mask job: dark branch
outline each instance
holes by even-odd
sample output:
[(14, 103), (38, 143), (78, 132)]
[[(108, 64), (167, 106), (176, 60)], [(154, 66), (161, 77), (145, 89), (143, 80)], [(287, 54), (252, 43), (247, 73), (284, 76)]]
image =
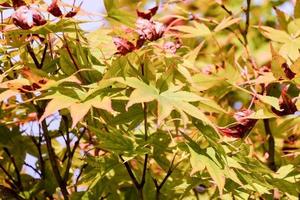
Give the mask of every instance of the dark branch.
[(31, 44), (27, 44), (26, 46), (27, 50), (34, 62), (36, 67), (39, 69), (40, 69), (40, 65), (38, 60), (31, 46), (29, 45)]
[[(71, 152), (71, 149), (70, 152), (67, 165), (65, 173), (63, 177), (64, 182), (68, 182), (67, 181), (69, 177), (69, 174), (72, 162), (72, 160), (76, 151), (77, 147), (78, 148), (80, 141), (84, 134), (86, 130), (86, 128), (84, 128), (81, 132), (76, 142), (75, 143), (73, 148)], [(70, 146), (70, 143), (69, 144)]]
[(126, 169), (132, 181), (137, 189), (140, 187), (140, 186), (135, 176), (132, 171), (130, 166), (128, 162), (123, 159), (121, 155), (119, 156), (125, 166)]
[[(65, 200), (69, 200), (68, 195), (69, 195), (67, 190), (65, 182), (63, 180), (58, 167), (56, 159), (56, 155), (53, 148), (50, 135), (49, 134), (47, 125), (45, 120), (43, 120), (42, 123), (42, 128), (44, 135), (46, 143), (48, 153), (50, 162), (54, 175), (59, 186), (63, 195)], [(41, 113), (40, 111), (39, 113)]]
[(179, 162), (174, 166), (175, 159), (177, 154), (176, 153), (173, 157), (168, 170), (166, 175), (160, 184), (157, 183), (159, 182), (155, 179), (153, 179), (154, 185), (155, 183), (156, 191), (156, 199), (159, 200), (160, 191), (166, 182), (167, 180), (171, 175), (174, 170), (179, 164), (181, 162)]
[(17, 178), (18, 187), (22, 190), (23, 186), (22, 188), (22, 183), (21, 179), (20, 170), (18, 168), (14, 158), (6, 147), (3, 148), (6, 154), (7, 154), (11, 161), (14, 167), (14, 168)]
[(83, 171), (88, 165), (86, 162), (81, 168), (79, 173), (77, 177), (76, 176), (76, 180), (74, 184), (74, 189), (76, 193), (77, 191), (77, 186), (80, 178), (83, 172)]
[(38, 174), (39, 174), (40, 177), (42, 177), (42, 176), (41, 172), (36, 169), (36, 168), (29, 164), (25, 162), (24, 161), (24, 165), (30, 168)]
[(242, 34), (244, 39), (245, 45), (249, 44), (248, 43), (248, 41), (247, 37), (250, 21), (250, 12), (251, 0), (247, 0), (247, 6), (245, 12), (246, 15), (246, 19), (245, 28)]
[(0, 164), (0, 168), (6, 175), (12, 183), (12, 185), (14, 188), (18, 188), (18, 187), (17, 183), (7, 170)]
[(39, 68), (40, 69), (42, 69), (46, 55), (47, 50), (48, 46), (48, 43), (45, 43), (45, 45), (44, 49), (43, 54)]

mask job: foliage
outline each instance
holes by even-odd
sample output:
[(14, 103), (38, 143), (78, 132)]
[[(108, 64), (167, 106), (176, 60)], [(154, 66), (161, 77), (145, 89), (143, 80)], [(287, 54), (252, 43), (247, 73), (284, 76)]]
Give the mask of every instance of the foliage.
[[(90, 32), (81, 29), (80, 24), (87, 22), (79, 19), (81, 15), (91, 14), (81, 9), (81, 4), (69, 4), (55, 0), (48, 4), (42, 0), (0, 0), (0, 13), (13, 13), (6, 18), (1, 15), (0, 94), (0, 195), (1, 199), (214, 199), (298, 199), (300, 194), (299, 151), (300, 123), (299, 113), (300, 69), (300, 1), (203, 0), (199, 1), (151, 1), (103, 0), (106, 13), (103, 19), (106, 25)], [(280, 7), (294, 3), (294, 13), (285, 13)]]

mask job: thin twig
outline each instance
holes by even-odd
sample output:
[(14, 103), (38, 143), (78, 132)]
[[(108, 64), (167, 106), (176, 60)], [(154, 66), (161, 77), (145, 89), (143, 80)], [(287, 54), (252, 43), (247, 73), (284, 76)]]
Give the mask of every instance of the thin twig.
[(40, 65), (39, 64), (39, 69), (42, 69), (46, 55), (47, 50), (48, 46), (48, 43), (45, 43), (45, 45), (44, 49), (43, 54)]
[(72, 160), (74, 156), (76, 150), (79, 145), (80, 141), (83, 136), (85, 132), (86, 128), (84, 128), (81, 132), (76, 142), (75, 143), (73, 148), (70, 152), (67, 165), (66, 170), (63, 177), (64, 182), (68, 182), (67, 181), (69, 177), (70, 170), (72, 162)]
[[(65, 41), (65, 46), (69, 56), (72, 61), (74, 66), (75, 66), (76, 70), (79, 71), (80, 69), (80, 68), (72, 54), (71, 50), (70, 49), (66, 38), (64, 34), (63, 37)], [(78, 72), (78, 74), (82, 82), (83, 80), (83, 83), (85, 79), (82, 77), (80, 72)]]
[[(148, 139), (148, 130), (147, 113), (147, 105), (148, 104), (144, 103), (144, 138), (146, 142)], [(145, 183), (147, 168), (148, 158), (148, 154), (145, 154), (144, 161), (143, 172), (141, 181), (140, 185), (141, 189), (142, 190)]]
[(139, 188), (139, 184), (134, 174), (133, 173), (131, 168), (128, 162), (124, 160), (122, 156), (121, 155), (119, 156), (121, 160), (125, 166), (126, 169), (130, 177), (136, 188)]
[(76, 178), (75, 182), (74, 187), (75, 192), (77, 192), (77, 186), (80, 178), (83, 172), (83, 171), (88, 165), (86, 162), (81, 168), (79, 173), (77, 177)]
[(39, 69), (40, 69), (40, 65), (38, 60), (31, 46), (29, 45), (31, 44), (27, 44), (26, 46), (27, 50), (34, 62), (36, 67)]
[(226, 11), (229, 15), (233, 15), (232, 11), (231, 11), (228, 9), (226, 7), (223, 3), (221, 6), (222, 9)]
[(18, 168), (14, 158), (11, 154), (9, 150), (5, 147), (3, 148), (6, 154), (7, 154), (11, 161), (14, 167), (15, 172), (17, 177), (17, 182), (20, 189), (22, 189), (23, 188), (22, 183), (20, 172), (20, 170)]
[(250, 12), (251, 0), (247, 0), (247, 6), (245, 11), (246, 17), (245, 29), (244, 30), (242, 34), (244, 39), (245, 45), (248, 45), (248, 41), (247, 37), (250, 21)]
[(156, 179), (153, 179), (154, 183), (156, 187), (156, 200), (159, 200), (160, 191), (166, 182), (167, 180), (171, 175), (174, 170), (179, 164), (181, 162), (179, 162), (174, 166), (175, 159), (177, 155), (177, 153), (175, 153), (175, 155), (173, 157), (170, 165), (166, 175), (160, 184), (159, 185)]
[(0, 164), (0, 168), (6, 175), (12, 183), (12, 185), (16, 188), (18, 188), (18, 184), (17, 183), (14, 179), (4, 167)]
[(24, 165), (30, 168), (38, 174), (39, 174), (40, 177), (42, 177), (41, 172), (39, 172), (36, 168), (29, 164), (25, 162), (24, 161)]
[(65, 182), (63, 180), (58, 167), (56, 159), (56, 155), (53, 148), (50, 135), (49, 134), (47, 125), (45, 120), (43, 120), (42, 123), (42, 128), (44, 135), (46, 143), (48, 153), (50, 162), (54, 175), (59, 186), (63, 195), (65, 200), (69, 200), (68, 195), (69, 195), (67, 190)]

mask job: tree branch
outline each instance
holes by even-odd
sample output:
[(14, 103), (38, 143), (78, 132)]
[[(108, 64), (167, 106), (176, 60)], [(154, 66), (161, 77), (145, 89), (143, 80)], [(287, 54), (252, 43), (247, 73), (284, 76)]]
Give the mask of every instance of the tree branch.
[(46, 178), (45, 169), (45, 163), (44, 159), (42, 155), (42, 151), (41, 147), (42, 139), (41, 132), (39, 132), (39, 141), (37, 142), (35, 138), (32, 135), (31, 139), (36, 147), (38, 151), (38, 158), (40, 166), (41, 176), (42, 179), (45, 179)]
[(174, 170), (179, 164), (178, 162), (174, 167), (174, 162), (177, 155), (177, 154), (176, 152), (172, 159), (171, 163), (166, 175), (160, 184), (159, 185), (156, 179), (153, 179), (154, 183), (156, 187), (156, 200), (159, 200), (160, 191), (162, 187), (163, 187), (167, 180), (170, 176)]
[(6, 154), (7, 154), (11, 161), (14, 167), (14, 171), (15, 171), (17, 177), (17, 181), (18, 187), (22, 190), (23, 187), (22, 184), (20, 172), (18, 168), (14, 158), (6, 147), (3, 148)]
[(83, 136), (85, 132), (86, 128), (84, 128), (81, 132), (76, 142), (75, 143), (73, 148), (71, 152), (71, 149), (70, 152), (67, 165), (66, 170), (63, 177), (64, 182), (68, 182), (67, 181), (69, 177), (70, 170), (72, 162), (72, 160), (74, 156), (76, 150), (79, 145), (80, 141)]
[(138, 182), (135, 176), (132, 171), (130, 166), (128, 162), (124, 160), (122, 156), (120, 154), (119, 157), (122, 161), (125, 166), (126, 169), (132, 181), (137, 189), (140, 187)]
[(25, 162), (24, 161), (24, 165), (25, 165), (30, 168), (38, 174), (39, 174), (40, 177), (42, 177), (41, 171), (40, 173), (36, 168), (29, 164)]
[[(80, 68), (72, 54), (71, 50), (70, 49), (66, 38), (64, 34), (63, 33), (63, 37), (65, 41), (65, 46), (69, 56), (72, 61), (72, 62), (74, 65), (77, 71), (81, 70), (80, 69)], [(81, 80), (82, 81), (84, 82), (85, 80), (82, 76), (80, 72), (78, 72), (78, 74)]]
[(247, 37), (250, 21), (250, 12), (251, 0), (247, 0), (247, 6), (245, 11), (246, 17), (245, 29), (244, 30), (242, 34), (244, 39), (245, 45), (248, 45), (248, 41)]
[(31, 44), (27, 44), (26, 46), (27, 50), (34, 62), (36, 67), (39, 69), (40, 69), (40, 66), (39, 61), (38, 61), (36, 56), (31, 46), (29, 45)]
[(18, 200), (25, 200), (25, 199), (18, 195), (20, 194), (17, 193), (13, 190), (2, 185), (0, 185), (0, 197), (4, 199), (13, 199), (11, 198)]
[(0, 168), (6, 175), (12, 183), (12, 186), (16, 188), (18, 188), (18, 187), (17, 183), (14, 179), (4, 167), (0, 164)]
[[(147, 105), (148, 104), (144, 103), (144, 138), (146, 142), (148, 139), (148, 128), (147, 115), (148, 107), (147, 109)], [(144, 161), (143, 172), (141, 181), (140, 186), (141, 188), (139, 189), (143, 190), (143, 187), (145, 183), (147, 168), (148, 158), (148, 154), (145, 154)]]
[[(59, 186), (63, 195), (64, 199), (67, 200), (69, 199), (68, 196), (69, 195), (67, 190), (65, 182), (63, 180), (58, 167), (56, 159), (56, 155), (52, 146), (51, 138), (49, 134), (47, 125), (45, 120), (43, 120), (42, 123), (42, 128), (44, 135), (46, 143), (48, 153), (50, 162), (54, 175)], [(40, 111), (39, 113), (41, 113)]]
[(47, 50), (48, 46), (48, 43), (45, 43), (45, 45), (44, 49), (43, 54), (40, 65), (39, 67), (41, 67), (38, 69), (42, 69), (46, 55)]
[(74, 185), (74, 189), (76, 193), (77, 191), (77, 187), (81, 174), (82, 176), (83, 171), (88, 165), (86, 162), (81, 168), (79, 173), (77, 177), (76, 178)]

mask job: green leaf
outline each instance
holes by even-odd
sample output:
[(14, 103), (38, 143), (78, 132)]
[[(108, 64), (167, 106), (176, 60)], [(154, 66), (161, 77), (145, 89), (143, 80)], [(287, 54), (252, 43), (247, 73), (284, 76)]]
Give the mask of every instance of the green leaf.
[(188, 38), (195, 37), (203, 37), (208, 36), (212, 33), (211, 32), (207, 26), (205, 24), (201, 23), (201, 24), (197, 22), (194, 21), (193, 24), (195, 26), (176, 26), (171, 29), (177, 30), (184, 33), (186, 33), (182, 36)]
[(279, 30), (266, 26), (260, 26), (258, 27), (262, 34), (266, 37), (275, 42), (284, 43), (290, 41), (290, 35), (288, 34), (284, 31)]
[(225, 18), (214, 28), (214, 32), (218, 32), (234, 24), (239, 22), (240, 20), (240, 18), (234, 18), (231, 16), (226, 18)]
[(275, 78), (279, 79), (285, 77), (285, 75), (284, 71), (282, 67), (282, 64), (286, 63), (286, 59), (276, 52), (273, 47), (271, 43), (270, 46), (272, 55), (271, 68), (273, 74)]
[(258, 98), (263, 102), (270, 105), (276, 109), (277, 110), (281, 110), (280, 106), (279, 105), (279, 99), (275, 97), (269, 96), (258, 95)]
[(122, 155), (127, 155), (131, 156), (134, 155), (136, 145), (132, 139), (132, 138), (126, 135), (120, 131), (115, 129), (109, 128), (109, 132), (105, 132), (90, 126), (89, 125), (89, 129), (95, 133), (96, 133), (97, 138), (99, 138), (99, 144), (98, 146), (113, 153), (119, 154)]
[(277, 19), (281, 28), (284, 30), (287, 30), (288, 21), (290, 20), (289, 16), (279, 9), (275, 7), (274, 8), (276, 13)]
[(194, 173), (198, 171), (203, 171), (205, 167), (206, 168), (208, 172), (217, 185), (219, 190), (219, 193), (222, 195), (225, 184), (225, 176), (223, 171), (210, 157), (203, 155), (200, 154), (196, 152), (190, 147), (189, 148), (191, 154), (191, 158), (190, 161), (192, 165), (192, 172)]
[(290, 173), (294, 170), (294, 166), (290, 164), (287, 165), (283, 166), (282, 166), (279, 168), (274, 176), (275, 178), (282, 179), (284, 178)]

